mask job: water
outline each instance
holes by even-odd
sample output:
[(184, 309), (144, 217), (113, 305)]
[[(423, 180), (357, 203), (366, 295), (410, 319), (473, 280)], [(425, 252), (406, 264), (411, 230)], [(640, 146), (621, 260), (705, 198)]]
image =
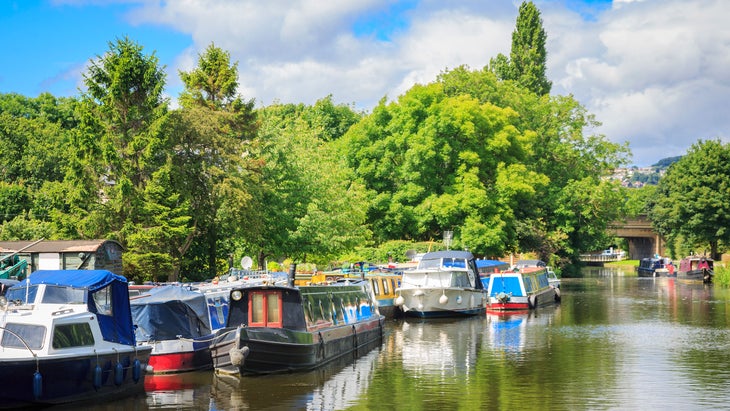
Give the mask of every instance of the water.
[(730, 291), (719, 287), (683, 284), (670, 279), (648, 279), (624, 276), (620, 271), (605, 269), (586, 269), (587, 278), (562, 280), (562, 304), (522, 315), (500, 316), (489, 315), (455, 320), (389, 320), (383, 346), (355, 360), (307, 373), (242, 378), (220, 377), (208, 372), (152, 378), (146, 395), (84, 408), (95, 410), (272, 410), (285, 409), (330, 410), (349, 409), (445, 410), (466, 409), (613, 410), (716, 409), (727, 408), (730, 401)]

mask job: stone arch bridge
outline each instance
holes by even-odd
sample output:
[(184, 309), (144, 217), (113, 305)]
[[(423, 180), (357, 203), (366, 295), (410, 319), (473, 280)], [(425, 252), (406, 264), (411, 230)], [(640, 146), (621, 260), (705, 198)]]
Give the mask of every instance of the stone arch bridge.
[(665, 242), (664, 238), (654, 231), (648, 218), (646, 215), (641, 215), (635, 218), (627, 219), (626, 221), (609, 224), (608, 230), (613, 236), (627, 239), (629, 248), (628, 255), (629, 259), (639, 259), (653, 256), (655, 254), (664, 255), (665, 249)]

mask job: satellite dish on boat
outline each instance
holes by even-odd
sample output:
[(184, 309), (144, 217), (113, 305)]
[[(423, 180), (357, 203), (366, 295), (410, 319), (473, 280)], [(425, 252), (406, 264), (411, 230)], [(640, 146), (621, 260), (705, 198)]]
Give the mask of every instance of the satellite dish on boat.
[(252, 266), (253, 262), (252, 258), (248, 256), (244, 256), (241, 260), (241, 267), (244, 269), (250, 269)]

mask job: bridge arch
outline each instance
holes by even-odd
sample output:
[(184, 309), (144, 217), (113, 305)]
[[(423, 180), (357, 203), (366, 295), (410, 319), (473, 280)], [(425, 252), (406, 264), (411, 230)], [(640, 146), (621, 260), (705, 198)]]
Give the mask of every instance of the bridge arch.
[(664, 255), (666, 243), (663, 237), (654, 231), (648, 218), (645, 214), (619, 222), (615, 222), (609, 225), (608, 230), (610, 234), (616, 237), (627, 239), (629, 248), (628, 253), (629, 259), (639, 259), (653, 256), (655, 254)]

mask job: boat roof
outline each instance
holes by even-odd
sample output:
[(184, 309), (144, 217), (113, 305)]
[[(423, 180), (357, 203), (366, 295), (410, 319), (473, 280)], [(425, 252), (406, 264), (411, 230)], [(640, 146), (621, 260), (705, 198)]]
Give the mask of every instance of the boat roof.
[(177, 335), (186, 338), (194, 338), (209, 334), (211, 330), (210, 321), (208, 315), (208, 305), (205, 295), (201, 292), (174, 285), (166, 285), (152, 288), (131, 300), (131, 309), (134, 323), (137, 327), (136, 334), (138, 341), (161, 340), (177, 339)]
[(429, 252), (423, 255), (422, 260), (430, 259), (453, 258), (461, 258), (465, 259), (470, 260), (474, 258), (472, 253), (468, 251), (454, 250), (446, 250), (440, 251)]
[[(24, 280), (13, 286), (12, 288), (24, 287), (28, 285), (38, 285), (42, 284), (83, 288), (87, 290), (87, 311), (97, 314), (96, 315), (104, 340), (127, 345), (135, 345), (135, 339), (132, 321), (127, 280), (123, 277), (106, 270), (37, 270)], [(102, 312), (94, 300), (94, 294), (108, 289), (111, 294), (112, 307), (109, 312)]]
[(525, 259), (523, 260), (518, 260), (515, 264), (515, 266), (520, 267), (545, 267), (546, 263), (540, 260), (534, 259)]
[(104, 287), (115, 281), (127, 283), (126, 278), (115, 274), (106, 270), (38, 270), (29, 275), (26, 280), (21, 282), (21, 286), (27, 283), (31, 285), (42, 284), (46, 284), (84, 288), (88, 288), (91, 292)]

